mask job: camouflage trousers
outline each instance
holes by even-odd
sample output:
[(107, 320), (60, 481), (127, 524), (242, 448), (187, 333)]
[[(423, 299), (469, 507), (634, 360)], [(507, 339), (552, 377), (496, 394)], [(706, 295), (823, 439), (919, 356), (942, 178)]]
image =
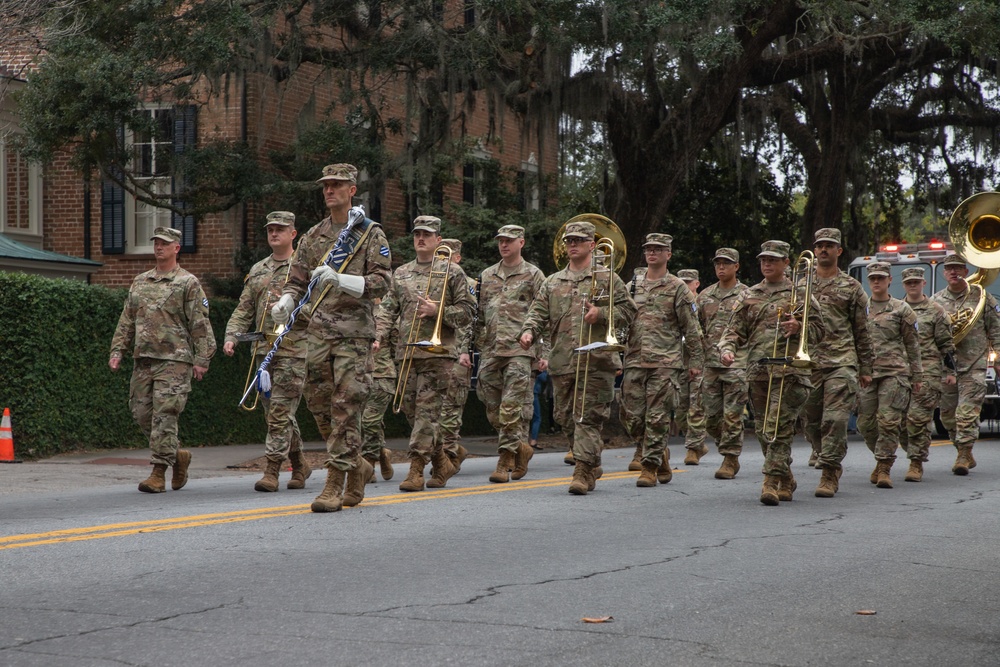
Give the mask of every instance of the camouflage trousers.
[(745, 368), (720, 368), (706, 367), (702, 378), (701, 393), (705, 416), (705, 431), (717, 441), (719, 454), (740, 456), (742, 450), (744, 429), (743, 416), (748, 397), (748, 391)]
[(531, 358), (524, 356), (513, 357), (492, 357), (481, 360), (476, 389), (477, 396), (485, 406), (488, 420), (499, 433), (498, 451), (506, 450), (516, 454), (520, 444), (528, 442), (528, 429), (533, 412), (533, 386), (531, 374)]
[(140, 358), (135, 360), (130, 386), (129, 404), (133, 417), (148, 440), (151, 452), (151, 463), (173, 466), (179, 445), (178, 436), (178, 419), (184, 409), (191, 387), (192, 365), (187, 363), (147, 358)]
[(847, 433), (850, 413), (854, 409), (858, 391), (858, 373), (854, 367), (843, 367), (821, 368), (813, 370), (811, 380), (813, 386), (802, 413), (805, 421), (804, 431), (807, 439), (818, 456), (818, 467), (840, 469), (847, 452)]
[(452, 359), (452, 366), (450, 370), (439, 420), (439, 426), (444, 449), (453, 458), (459, 454), (460, 435), (463, 415), (469, 393), (471, 374), (471, 368), (464, 367)]
[[(265, 443), (265, 456), (270, 460), (281, 462), (287, 458), (289, 453), (301, 450), (302, 441), (296, 415), (302, 394), (306, 372), (305, 359), (286, 356), (278, 356), (273, 359), (269, 366), (272, 384), (271, 396), (268, 398), (262, 395), (261, 400), (264, 408), (267, 431)], [(253, 360), (257, 368), (263, 360), (263, 354)]]
[(920, 392), (913, 392), (905, 418), (905, 427), (901, 431), (900, 443), (906, 452), (909, 459), (924, 462), (929, 461), (929, 449), (931, 442), (931, 430), (933, 426), (933, 413), (939, 404), (942, 384), (940, 379), (925, 380)]
[(877, 461), (894, 461), (896, 457), (895, 452), (900, 443), (900, 435), (905, 413), (910, 402), (910, 383), (908, 377), (894, 376), (874, 378), (869, 386), (860, 390), (858, 427), (864, 438), (867, 446), (874, 454)]
[(443, 443), (441, 431), (438, 425), (446, 391), (451, 379), (452, 367), (456, 363), (454, 359), (425, 359), (412, 359), (405, 383), (405, 389), (402, 399), (402, 409), (411, 427), (409, 446), (409, 457), (421, 457), (425, 462), (430, 460), (433, 454), (441, 448)]
[(370, 392), (366, 399), (361, 419), (362, 456), (369, 461), (377, 461), (381, 454), (381, 450), (385, 447), (384, 426), (384, 418), (386, 410), (390, 406), (395, 392), (396, 382), (394, 378), (380, 378), (373, 378)]
[[(756, 435), (765, 457), (762, 471), (764, 475), (790, 475), (791, 447), (797, 419), (811, 387), (805, 377), (789, 375), (785, 380), (781, 401), (780, 411), (778, 410), (779, 386), (780, 378), (776, 377), (772, 387), (769, 410), (767, 396), (769, 383), (767, 379), (754, 380), (749, 383), (750, 400), (754, 411)], [(772, 437), (774, 442), (767, 442)], [(765, 415), (768, 421), (765, 426)]]
[[(605, 423), (610, 416), (610, 407), (614, 397), (615, 372), (591, 369), (588, 376), (585, 394), (581, 376), (580, 392), (576, 392), (576, 374), (551, 375), (553, 386), (554, 417), (569, 440), (576, 460), (593, 465), (599, 465), (603, 443), (601, 433)], [(574, 415), (583, 418), (578, 422)], [(576, 401), (574, 405), (574, 393), (576, 393)]]
[(658, 466), (670, 456), (667, 444), (670, 432), (671, 416), (677, 403), (682, 380), (687, 373), (685, 369), (663, 368), (628, 368), (624, 371), (620, 401), (620, 420), (631, 438), (642, 445), (642, 462)]
[(679, 430), (685, 433), (685, 448), (690, 449), (702, 449), (706, 438), (705, 421), (705, 413), (702, 402), (701, 389), (702, 377), (700, 376), (694, 380), (688, 380), (687, 373), (684, 373), (679, 393), (679, 398), (675, 410), (675, 419)]
[(332, 340), (324, 339), (309, 330), (307, 337), (306, 383), (305, 390), (307, 404), (326, 443), (327, 449), (326, 467), (347, 471), (354, 469), (359, 461), (361, 446), (360, 417), (370, 384), (372, 368), (371, 341), (367, 339), (346, 339)]
[(949, 432), (955, 447), (973, 446), (979, 435), (979, 419), (986, 393), (985, 370), (971, 370), (957, 374), (957, 385), (942, 385), (941, 393), (940, 414), (942, 423)]

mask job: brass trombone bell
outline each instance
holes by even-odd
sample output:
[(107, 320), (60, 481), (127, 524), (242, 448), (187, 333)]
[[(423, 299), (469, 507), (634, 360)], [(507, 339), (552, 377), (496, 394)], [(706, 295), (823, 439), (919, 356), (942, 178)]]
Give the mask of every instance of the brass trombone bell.
[(626, 243), (623, 232), (613, 221), (603, 215), (592, 213), (585, 213), (573, 217), (565, 222), (557, 232), (553, 242), (553, 259), (557, 269), (563, 269), (568, 263), (568, 257), (563, 239), (568, 224), (575, 222), (589, 222), (594, 225), (596, 237), (595, 241), (599, 242), (605, 239), (610, 240), (616, 250), (613, 266), (613, 270), (617, 273), (624, 267), (627, 255)]

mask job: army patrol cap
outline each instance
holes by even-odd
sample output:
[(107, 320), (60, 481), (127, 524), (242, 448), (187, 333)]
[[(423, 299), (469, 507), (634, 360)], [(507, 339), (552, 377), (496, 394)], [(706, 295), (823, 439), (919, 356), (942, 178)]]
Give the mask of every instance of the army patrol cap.
[(925, 272), (924, 268), (918, 267), (911, 267), (903, 270), (902, 273), (902, 282), (905, 282), (913, 280), (925, 280)]
[(356, 184), (358, 171), (355, 166), (347, 163), (338, 163), (325, 166), (322, 172), (322, 176), (315, 182), (320, 183), (332, 180), (341, 180)]
[(172, 228), (163, 226), (154, 228), (154, 233), (150, 238), (150, 240), (159, 239), (169, 243), (180, 243), (182, 236), (182, 231)]
[(445, 245), (451, 249), (453, 253), (461, 253), (462, 247), (462, 242), (457, 239), (444, 239), (441, 241), (441, 245)]
[(691, 269), (683, 269), (677, 272), (677, 276), (684, 281), (687, 282), (699, 280), (699, 274), (697, 270)]
[(295, 221), (295, 217), (294, 213), (287, 211), (273, 211), (267, 215), (265, 227), (275, 225), (285, 227), (294, 227)]
[(646, 237), (643, 247), (650, 246), (661, 246), (671, 250), (672, 246), (672, 236), (662, 233), (649, 233)]
[(956, 254), (952, 253), (945, 257), (942, 263), (943, 266), (956, 265), (967, 266), (966, 261), (960, 256)]
[(736, 249), (723, 247), (716, 250), (713, 260), (720, 259), (724, 259), (735, 263), (739, 263), (739, 254)]
[(868, 276), (880, 276), (889, 277), (891, 272), (890, 264), (883, 262), (873, 262), (868, 265)]
[(525, 231), (523, 227), (516, 225), (505, 225), (499, 229), (494, 238), (522, 239), (525, 237)]
[(840, 246), (842, 236), (840, 230), (835, 228), (823, 228), (816, 231), (814, 235), (814, 243), (827, 242), (837, 243)]
[(761, 251), (757, 257), (765, 257), (788, 258), (790, 251), (790, 245), (784, 241), (776, 240), (769, 240), (761, 244)]
[(415, 232), (421, 230), (431, 232), (440, 236), (441, 219), (434, 216), (422, 215), (414, 219), (412, 231)]
[(562, 239), (573, 238), (582, 238), (593, 241), (595, 237), (596, 229), (592, 223), (583, 221), (568, 223)]

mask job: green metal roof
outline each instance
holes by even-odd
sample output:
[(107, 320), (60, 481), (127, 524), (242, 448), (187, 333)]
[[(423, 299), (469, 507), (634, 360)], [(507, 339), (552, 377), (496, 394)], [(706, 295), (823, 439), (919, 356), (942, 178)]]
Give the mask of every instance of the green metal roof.
[(46, 262), (92, 266), (97, 267), (101, 266), (100, 262), (60, 254), (48, 251), (36, 249), (0, 234), (0, 258), (4, 258), (33, 261)]

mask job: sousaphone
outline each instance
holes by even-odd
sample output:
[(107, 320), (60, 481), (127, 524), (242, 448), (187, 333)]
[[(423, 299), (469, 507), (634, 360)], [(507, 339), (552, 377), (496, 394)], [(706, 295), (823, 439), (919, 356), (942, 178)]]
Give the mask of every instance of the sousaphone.
[(626, 243), (621, 229), (610, 219), (602, 215), (591, 213), (584, 213), (567, 220), (559, 229), (553, 241), (553, 259), (557, 269), (563, 269), (569, 263), (563, 238), (568, 224), (576, 222), (589, 222), (594, 225), (596, 236), (595, 241), (599, 242), (605, 239), (610, 240), (615, 250), (613, 270), (617, 273), (622, 269), (625, 264), (627, 253)]
[(961, 202), (952, 215), (949, 225), (949, 236), (956, 253), (979, 270), (966, 279), (970, 286), (966, 302), (975, 301), (970, 305), (964, 305), (951, 316), (954, 343), (958, 343), (965, 338), (982, 315), (986, 302), (986, 287), (994, 281), (1000, 272), (1000, 192), (984, 192), (976, 194)]

